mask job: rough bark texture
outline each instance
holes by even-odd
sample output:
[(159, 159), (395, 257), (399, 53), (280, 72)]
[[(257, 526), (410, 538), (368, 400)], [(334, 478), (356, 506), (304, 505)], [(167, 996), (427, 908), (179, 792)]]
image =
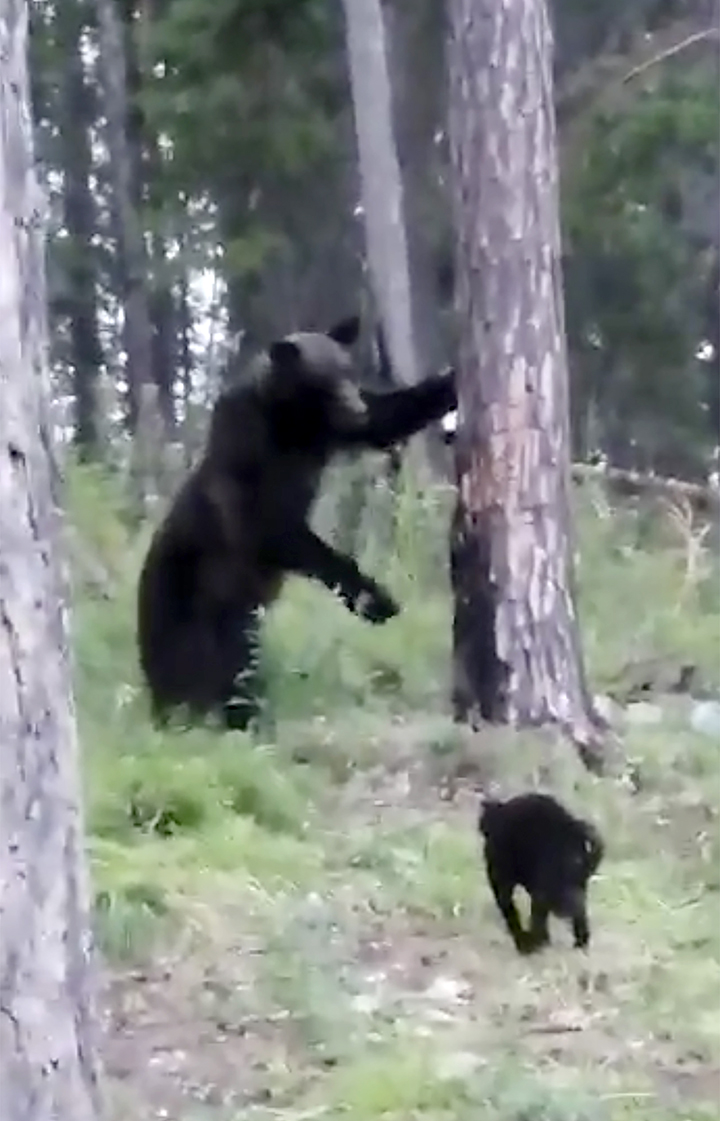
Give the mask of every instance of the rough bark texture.
[(99, 1115), (96, 1052), (93, 1028), (87, 891), (79, 794), (78, 753), (63, 603), (65, 591), (57, 561), (59, 528), (55, 471), (49, 435), (44, 266), (41, 241), (41, 202), (33, 170), (26, 62), (27, 6), (20, 0), (0, 0), (0, 405), (0, 1116), (3, 1121), (89, 1121)]
[(544, 0), (450, 0), (449, 127), (453, 170), (460, 355), (460, 422), (457, 440), (458, 499), (452, 529), (451, 565), (455, 596), (454, 643), (454, 706), (456, 718), (531, 725), (549, 722), (560, 724), (582, 748), (586, 763), (599, 754), (599, 724), (586, 689), (573, 595), (567, 378), (559, 231), (556, 139), (552, 89), (552, 38)]

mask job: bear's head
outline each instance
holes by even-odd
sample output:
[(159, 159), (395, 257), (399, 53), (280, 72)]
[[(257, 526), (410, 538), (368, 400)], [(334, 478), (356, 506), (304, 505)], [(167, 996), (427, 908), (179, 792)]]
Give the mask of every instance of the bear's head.
[(350, 349), (357, 339), (360, 325), (356, 316), (339, 323), (326, 333), (312, 332), (296, 332), (270, 345), (256, 376), (274, 435), (282, 445), (315, 449), (319, 452), (332, 450), (343, 443), (345, 437), (367, 421), (367, 409), (360, 388), (360, 375), (353, 365)]

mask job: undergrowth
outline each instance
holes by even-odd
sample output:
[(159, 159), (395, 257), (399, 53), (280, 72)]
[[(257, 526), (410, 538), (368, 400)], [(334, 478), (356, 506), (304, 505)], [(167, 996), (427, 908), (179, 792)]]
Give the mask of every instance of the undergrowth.
[[(110, 1009), (132, 988), (130, 1025), (110, 1033), (107, 1061), (117, 1118), (233, 1119), (310, 1118), (537, 1121), (699, 1121), (715, 1116), (720, 1067), (720, 858), (717, 744), (690, 731), (687, 697), (659, 698), (657, 722), (624, 728), (625, 747), (639, 777), (634, 788), (585, 774), (571, 749), (551, 735), (494, 730), (471, 737), (449, 721), (450, 603), (445, 558), (449, 495), (404, 493), (392, 526), (386, 494), (372, 500), (361, 532), (363, 565), (386, 581), (404, 606), (399, 618), (379, 629), (366, 626), (312, 584), (290, 581), (266, 628), (267, 717), (257, 738), (198, 729), (161, 734), (150, 726), (134, 652), (134, 587), (150, 529), (135, 533), (124, 519), (121, 489), (96, 470), (73, 467), (68, 476), (69, 522), (103, 587), (75, 562), (73, 635), (98, 939), (108, 977)], [(580, 618), (588, 671), (596, 693), (608, 689), (625, 664), (648, 656), (696, 665), (707, 691), (719, 686), (717, 564), (689, 587), (683, 549), (630, 509), (613, 514), (585, 493), (577, 507)], [(571, 952), (561, 931), (552, 950), (529, 962), (515, 957), (498, 922), (480, 868), (472, 784), (491, 780), (509, 792), (531, 785), (552, 789), (579, 811), (596, 819), (608, 838), (608, 855), (591, 893), (596, 939), (587, 960)], [(119, 1041), (138, 1047), (131, 1078), (114, 1074)], [(185, 1057), (181, 1071), (147, 1063), (148, 1047)], [(453, 802), (440, 796), (449, 779), (460, 792)], [(332, 521), (332, 503), (317, 516)]]

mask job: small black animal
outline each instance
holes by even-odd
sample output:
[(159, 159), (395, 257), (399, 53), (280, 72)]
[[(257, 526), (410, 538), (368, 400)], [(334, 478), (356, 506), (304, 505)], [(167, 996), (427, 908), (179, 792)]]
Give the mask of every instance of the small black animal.
[[(551, 796), (535, 792), (519, 795), (506, 801), (486, 800), (481, 809), (478, 825), (484, 840), (484, 855), (489, 882), (498, 906), (518, 951), (523, 954), (532, 953), (549, 943), (548, 919), (551, 912), (571, 922), (576, 947), (587, 947), (590, 939), (586, 894), (588, 880), (598, 868), (604, 852), (604, 845), (598, 830), (590, 823), (574, 816)], [(514, 888), (521, 885), (531, 897), (530, 930), (524, 930), (513, 899)]]
[(455, 373), (436, 374), (413, 386), (379, 393), (363, 386), (354, 372), (349, 350), (357, 338), (360, 322), (353, 316), (326, 333), (298, 332), (275, 342), (245, 369), (236, 371), (214, 405), (204, 454), (183, 484), (152, 539), (138, 582), (137, 631), (140, 663), (150, 694), (154, 721), (164, 723), (172, 709), (184, 707), (191, 716), (219, 715), (228, 728), (246, 728), (258, 709), (258, 643), (261, 614), (278, 596), (288, 573), (318, 580), (342, 599), (348, 609), (377, 625), (395, 616), (401, 608), (381, 585), (360, 571), (355, 561), (321, 540), (307, 524), (327, 464), (336, 453), (386, 448), (405, 440), (456, 406)]

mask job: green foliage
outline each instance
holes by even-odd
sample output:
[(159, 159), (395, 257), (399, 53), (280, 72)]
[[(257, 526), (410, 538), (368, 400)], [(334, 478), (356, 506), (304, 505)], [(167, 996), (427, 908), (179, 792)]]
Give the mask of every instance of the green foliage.
[(132, 962), (150, 955), (161, 937), (167, 933), (170, 914), (162, 890), (155, 882), (132, 882), (122, 885), (118, 890), (102, 889), (96, 893), (94, 903), (94, 918), (98, 944), (102, 953), (119, 962)]
[[(326, 58), (337, 38), (337, 22), (326, 5), (317, 0), (286, 4), (248, 4), (225, 0), (209, 6), (194, 0), (170, 0), (144, 29), (142, 48), (145, 76), (140, 101), (151, 127), (171, 141), (171, 151), (161, 169), (160, 199), (179, 187), (185, 195), (210, 196), (221, 208), (225, 247), (223, 266), (227, 277), (260, 272), (266, 258), (283, 240), (282, 192), (297, 190), (298, 182), (311, 171), (319, 175), (335, 140), (333, 120), (335, 80)], [(265, 206), (264, 192), (270, 190), (275, 201), (272, 215)]]
[(568, 155), (564, 186), (564, 208), (569, 343), (577, 361), (574, 409), (576, 418), (594, 405), (599, 411), (599, 445), (628, 453), (633, 441), (640, 447), (645, 462), (680, 473), (701, 471), (716, 437), (711, 395), (712, 365), (697, 360), (699, 341), (712, 337), (714, 326), (703, 316), (719, 249), (712, 245), (716, 185), (720, 171), (717, 143), (720, 120), (715, 67), (699, 65), (668, 76), (606, 107), (601, 100)]

